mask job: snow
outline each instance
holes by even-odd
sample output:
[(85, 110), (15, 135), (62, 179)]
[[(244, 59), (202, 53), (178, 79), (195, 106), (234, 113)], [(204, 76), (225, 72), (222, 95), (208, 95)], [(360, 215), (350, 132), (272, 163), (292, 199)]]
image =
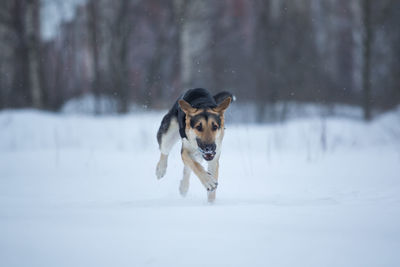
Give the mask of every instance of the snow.
[(400, 225), (400, 110), (381, 116), (371, 123), (341, 118), (319, 118), (297, 119), (286, 123), (269, 125), (232, 124), (228, 121), (220, 164), (220, 177), (216, 204), (207, 204), (205, 191), (196, 177), (192, 175), (188, 197), (181, 198), (178, 191), (182, 170), (178, 144), (170, 155), (166, 177), (157, 182), (154, 172), (159, 155), (155, 135), (163, 114), (152, 112), (122, 116), (92, 116), (46, 113), (30, 110), (0, 112), (0, 266), (352, 266), (400, 266)]
[(118, 109), (118, 104), (116, 100), (110, 97), (103, 96), (103, 95), (96, 98), (93, 94), (84, 94), (84, 95), (71, 99), (64, 104), (61, 109), (61, 112), (65, 114), (95, 114), (96, 112), (100, 114), (116, 114)]

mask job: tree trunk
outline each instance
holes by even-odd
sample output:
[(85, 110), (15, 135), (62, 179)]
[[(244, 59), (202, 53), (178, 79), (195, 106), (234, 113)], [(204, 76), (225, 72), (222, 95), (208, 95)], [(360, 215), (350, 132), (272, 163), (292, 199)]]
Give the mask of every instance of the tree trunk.
[(210, 48), (211, 50), (212, 26), (213, 10), (213, 2), (209, 0), (205, 1), (190, 0), (185, 3), (185, 10), (186, 18), (182, 26), (181, 43), (182, 54), (181, 61), (181, 74), (183, 86), (186, 88), (201, 87), (208, 87), (212, 86), (212, 66)]
[(131, 11), (130, 6), (130, 0), (123, 0), (118, 2), (117, 9), (115, 15), (115, 19), (111, 26), (111, 43), (110, 47), (111, 51), (109, 60), (111, 68), (113, 88), (114, 92), (118, 101), (118, 113), (127, 113), (128, 111), (130, 100), (130, 91), (131, 87), (129, 81), (129, 58), (130, 48), (129, 46), (130, 36), (133, 26), (131, 25), (129, 16)]
[[(177, 33), (175, 38), (177, 55), (176, 58), (176, 64), (175, 66), (178, 71), (178, 86), (182, 87), (183, 83), (182, 74), (182, 59), (183, 55), (182, 50), (182, 37), (184, 21), (186, 20), (186, 1), (184, 0), (173, 0), (173, 12), (174, 20), (177, 26)], [(180, 90), (183, 88), (178, 88)]]
[(100, 79), (99, 55), (99, 39), (97, 26), (99, 22), (98, 15), (98, 1), (92, 0), (87, 4), (88, 12), (88, 29), (90, 41), (90, 45), (93, 65), (93, 75), (91, 83), (93, 93), (95, 98), (94, 109), (94, 113), (98, 115), (101, 111), (100, 102), (100, 91), (101, 91), (99, 78)]
[(10, 26), (11, 30), (15, 37), (15, 44), (13, 47), (13, 63), (12, 70), (13, 68), (12, 89), (9, 98), (9, 107), (14, 107), (19, 108), (28, 106), (31, 102), (31, 93), (29, 90), (29, 82), (28, 78), (29, 70), (28, 64), (25, 63), (28, 62), (28, 51), (26, 38), (25, 17), (25, 4), (23, 0), (18, 0), (13, 3), (11, 11), (12, 15), (11, 16)]
[(363, 96), (363, 101), (364, 119), (367, 121), (371, 120), (371, 106), (372, 102), (371, 95), (371, 61), (371, 46), (373, 39), (373, 33), (371, 19), (371, 0), (363, 0), (362, 4), (363, 14), (363, 70), (362, 74)]
[(42, 89), (40, 76), (41, 72), (40, 51), (40, 0), (27, 0), (26, 4), (26, 21), (25, 19), (28, 47), (28, 58), (29, 78), (28, 76), (29, 83), (29, 87), (31, 91), (32, 101), (32, 106), (35, 108), (43, 108), (42, 97), (43, 92)]

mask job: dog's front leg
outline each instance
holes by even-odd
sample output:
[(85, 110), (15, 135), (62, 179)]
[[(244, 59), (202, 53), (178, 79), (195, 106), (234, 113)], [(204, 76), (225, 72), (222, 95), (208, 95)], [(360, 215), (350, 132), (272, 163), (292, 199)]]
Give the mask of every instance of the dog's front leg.
[(183, 177), (180, 183), (179, 189), (180, 193), (182, 196), (186, 196), (187, 193), (189, 188), (189, 180), (191, 171), (189, 167), (184, 164), (183, 175)]
[(160, 179), (165, 175), (167, 167), (168, 161), (168, 155), (166, 154), (161, 153), (159, 161), (156, 167), (156, 175), (158, 179)]
[[(219, 161), (219, 157), (216, 157), (216, 158), (208, 163), (208, 171), (216, 180), (218, 182)], [(216, 197), (216, 190), (212, 191), (209, 191), (207, 192), (208, 196), (208, 201), (210, 202), (214, 202)]]
[(208, 191), (214, 191), (217, 187), (218, 184), (216, 179), (209, 173), (205, 171), (201, 164), (194, 160), (187, 150), (183, 149), (182, 148), (181, 156), (182, 154), (182, 159), (185, 165), (191, 168), (192, 170), (200, 180), (201, 182), (207, 190)]

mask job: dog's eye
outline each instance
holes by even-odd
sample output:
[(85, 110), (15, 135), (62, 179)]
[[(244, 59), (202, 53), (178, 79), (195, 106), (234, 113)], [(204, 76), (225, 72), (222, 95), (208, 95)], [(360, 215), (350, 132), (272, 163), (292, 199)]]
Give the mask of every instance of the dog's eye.
[(212, 130), (215, 131), (218, 129), (218, 126), (215, 124), (212, 125)]
[(199, 131), (202, 131), (202, 126), (200, 123), (197, 127), (196, 125), (196, 129)]

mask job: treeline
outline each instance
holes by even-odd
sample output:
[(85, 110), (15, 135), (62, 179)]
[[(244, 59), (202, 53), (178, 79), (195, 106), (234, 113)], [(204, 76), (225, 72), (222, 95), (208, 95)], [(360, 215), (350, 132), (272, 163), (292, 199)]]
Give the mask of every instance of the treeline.
[(258, 106), (258, 120), (262, 122), (276, 103), (299, 101), (324, 103), (328, 105), (335, 103), (359, 105), (364, 108), (364, 118), (371, 119), (373, 109), (390, 109), (400, 103), (400, 1), (386, 0), (377, 1), (369, 0), (283, 0), (277, 1), (255, 0), (203, 0), (89, 0), (76, 8), (74, 19), (61, 24), (59, 31), (50, 41), (41, 39), (40, 25), (47, 19), (40, 15), (42, 0), (2, 0), (0, 14), (0, 108), (12, 108), (29, 107), (57, 110), (69, 99), (89, 92), (97, 98), (104, 96), (118, 100), (118, 112), (127, 112), (132, 104), (154, 108), (166, 108), (185, 88), (204, 87), (213, 91), (230, 90), (242, 101), (254, 103)]

